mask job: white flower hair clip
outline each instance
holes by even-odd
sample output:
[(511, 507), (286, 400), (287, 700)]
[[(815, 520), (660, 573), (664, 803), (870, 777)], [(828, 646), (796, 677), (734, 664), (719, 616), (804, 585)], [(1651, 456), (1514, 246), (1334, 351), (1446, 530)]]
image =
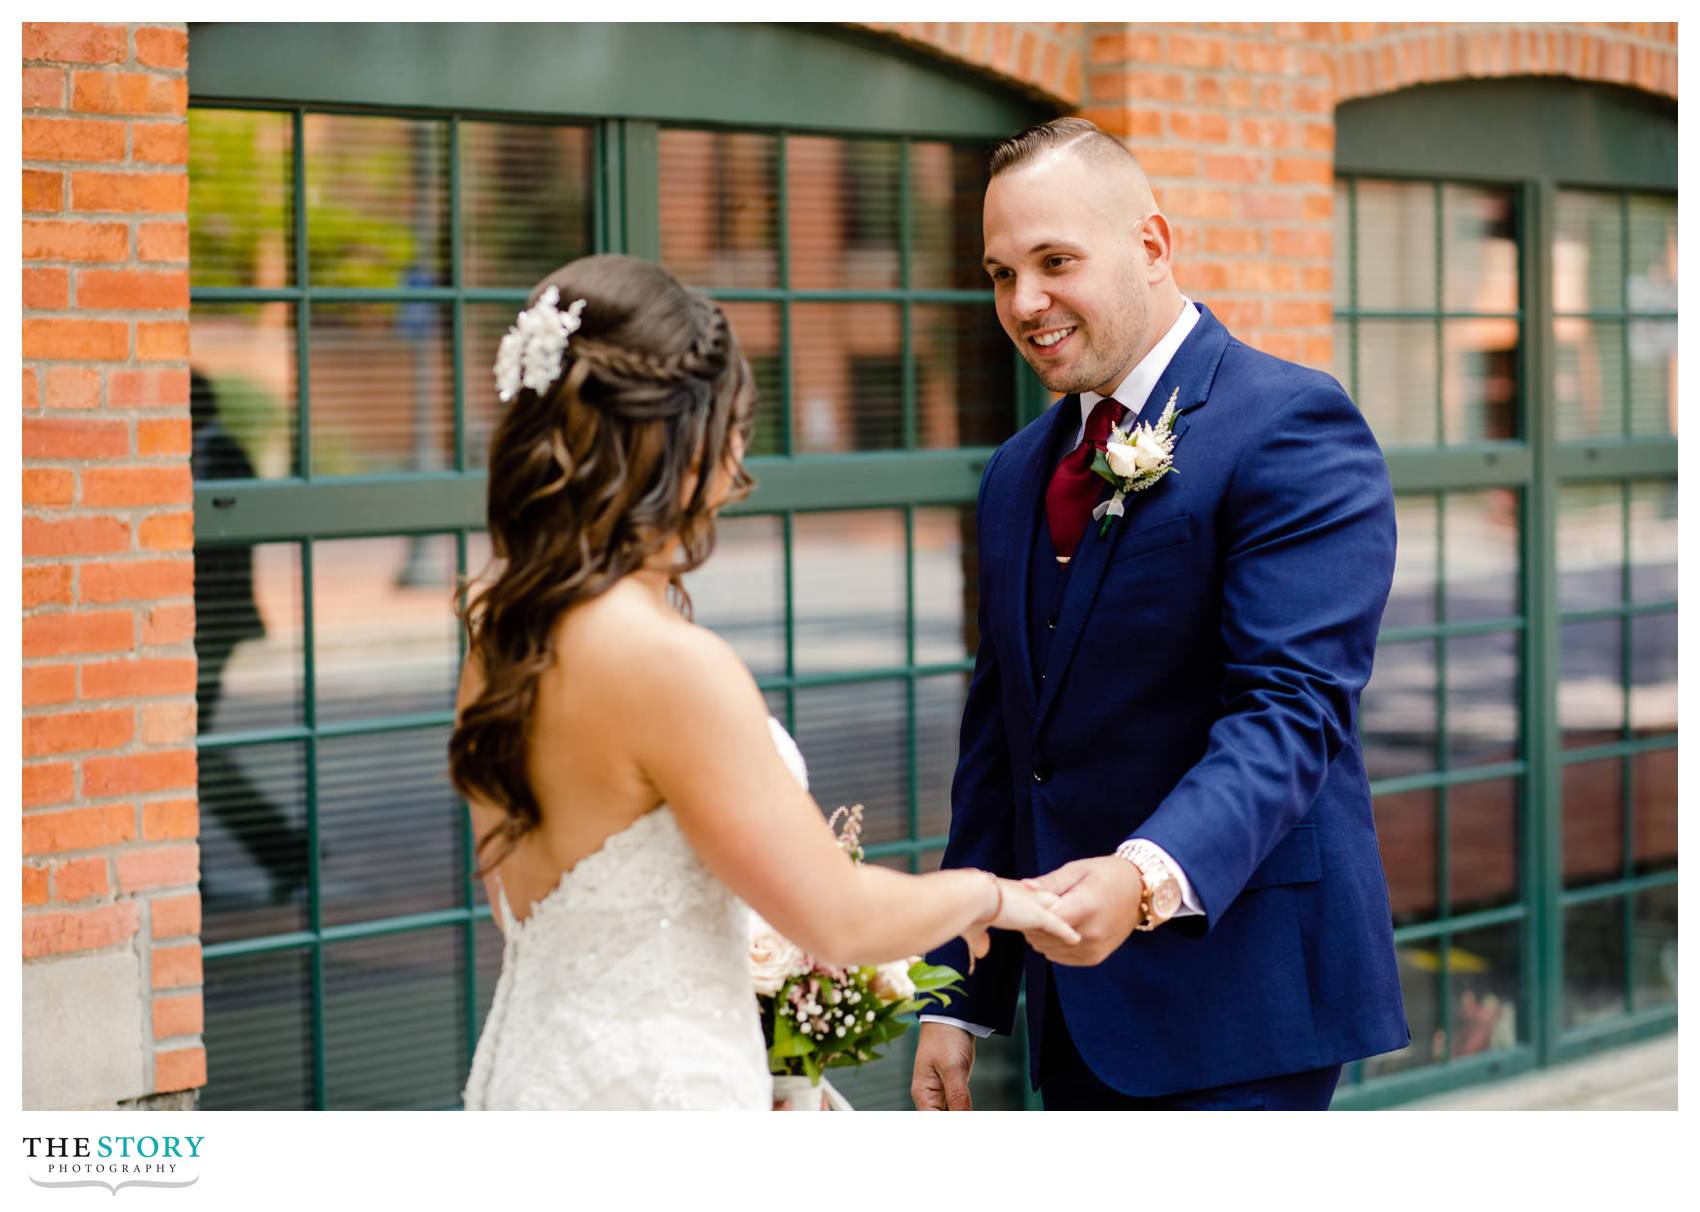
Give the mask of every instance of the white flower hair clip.
[(540, 394), (547, 391), (561, 371), (562, 361), (570, 336), (581, 327), (581, 314), (588, 301), (582, 298), (574, 301), (564, 313), (559, 308), (559, 290), (551, 284), (532, 306), (518, 313), (516, 321), (500, 342), (493, 370), (499, 399), (504, 403), (510, 402), (523, 386)]

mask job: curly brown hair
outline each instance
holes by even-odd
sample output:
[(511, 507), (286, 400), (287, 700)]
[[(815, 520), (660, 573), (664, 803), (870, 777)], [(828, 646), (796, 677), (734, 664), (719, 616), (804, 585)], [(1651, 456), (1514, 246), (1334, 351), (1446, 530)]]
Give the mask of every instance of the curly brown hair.
[[(690, 600), (680, 578), (703, 563), (714, 547), (714, 515), (720, 506), (748, 495), (753, 484), (736, 457), (735, 436), (748, 440), (756, 402), (753, 377), (721, 308), (655, 264), (626, 256), (597, 255), (570, 262), (536, 284), (532, 303), (552, 284), (563, 301), (587, 300), (557, 379), (542, 393), (523, 388), (508, 407), (493, 436), (489, 459), (487, 521), (492, 548), (491, 569), (459, 613), (484, 683), (459, 716), (449, 744), (450, 775), (460, 794), (501, 807), (506, 818), (477, 840), (476, 855), (499, 836), (508, 844), (479, 873), (494, 866), (541, 823), (541, 812), (526, 770), (530, 725), (541, 675), (553, 665), (552, 630), (563, 612), (602, 593), (677, 537), (681, 556), (671, 571), (670, 588), (680, 610), (690, 618)], [(729, 497), (710, 503), (722, 468), (731, 475)]]

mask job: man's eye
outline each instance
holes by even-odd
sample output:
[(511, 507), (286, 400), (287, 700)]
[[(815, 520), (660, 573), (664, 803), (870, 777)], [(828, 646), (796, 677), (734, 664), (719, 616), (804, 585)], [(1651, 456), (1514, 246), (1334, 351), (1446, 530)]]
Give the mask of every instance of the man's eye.
[(1072, 259), (1063, 255), (1054, 255), (1046, 259), (1046, 264), (1048, 268), (1055, 269), (1062, 267)]
[(990, 277), (995, 282), (1001, 282), (1009, 280), (1012, 276), (1011, 272), (1007, 269), (1000, 268), (990, 271)]

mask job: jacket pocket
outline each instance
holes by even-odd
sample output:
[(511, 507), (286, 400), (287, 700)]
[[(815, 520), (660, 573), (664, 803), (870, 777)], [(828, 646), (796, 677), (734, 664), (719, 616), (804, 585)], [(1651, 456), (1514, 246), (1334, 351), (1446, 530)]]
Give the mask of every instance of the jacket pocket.
[(1314, 822), (1300, 822), (1282, 839), (1253, 873), (1245, 886), (1246, 890), (1275, 885), (1308, 883), (1320, 879), (1322, 872), (1319, 845)]
[(1193, 538), (1191, 516), (1183, 514), (1144, 527), (1123, 535), (1111, 556), (1110, 563), (1115, 564), (1151, 553), (1155, 551), (1189, 542)]

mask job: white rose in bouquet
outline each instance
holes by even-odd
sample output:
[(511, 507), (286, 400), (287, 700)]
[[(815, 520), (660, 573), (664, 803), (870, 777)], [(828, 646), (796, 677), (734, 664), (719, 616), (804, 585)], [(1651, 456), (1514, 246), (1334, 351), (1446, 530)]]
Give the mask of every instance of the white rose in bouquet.
[(750, 962), (753, 988), (758, 995), (771, 996), (777, 994), (788, 978), (807, 972), (810, 967), (807, 953), (782, 935), (758, 915), (751, 912)]
[(886, 1002), (901, 1001), (914, 997), (916, 986), (910, 976), (911, 967), (918, 957), (894, 961), (878, 966), (869, 987), (874, 994)]
[(1105, 453), (1106, 459), (1113, 473), (1118, 477), (1125, 478), (1134, 476), (1139, 469), (1137, 447), (1126, 443), (1112, 442), (1106, 445)]
[(1134, 469), (1140, 474), (1161, 467), (1169, 457), (1169, 452), (1161, 441), (1148, 430), (1140, 432), (1132, 449)]

